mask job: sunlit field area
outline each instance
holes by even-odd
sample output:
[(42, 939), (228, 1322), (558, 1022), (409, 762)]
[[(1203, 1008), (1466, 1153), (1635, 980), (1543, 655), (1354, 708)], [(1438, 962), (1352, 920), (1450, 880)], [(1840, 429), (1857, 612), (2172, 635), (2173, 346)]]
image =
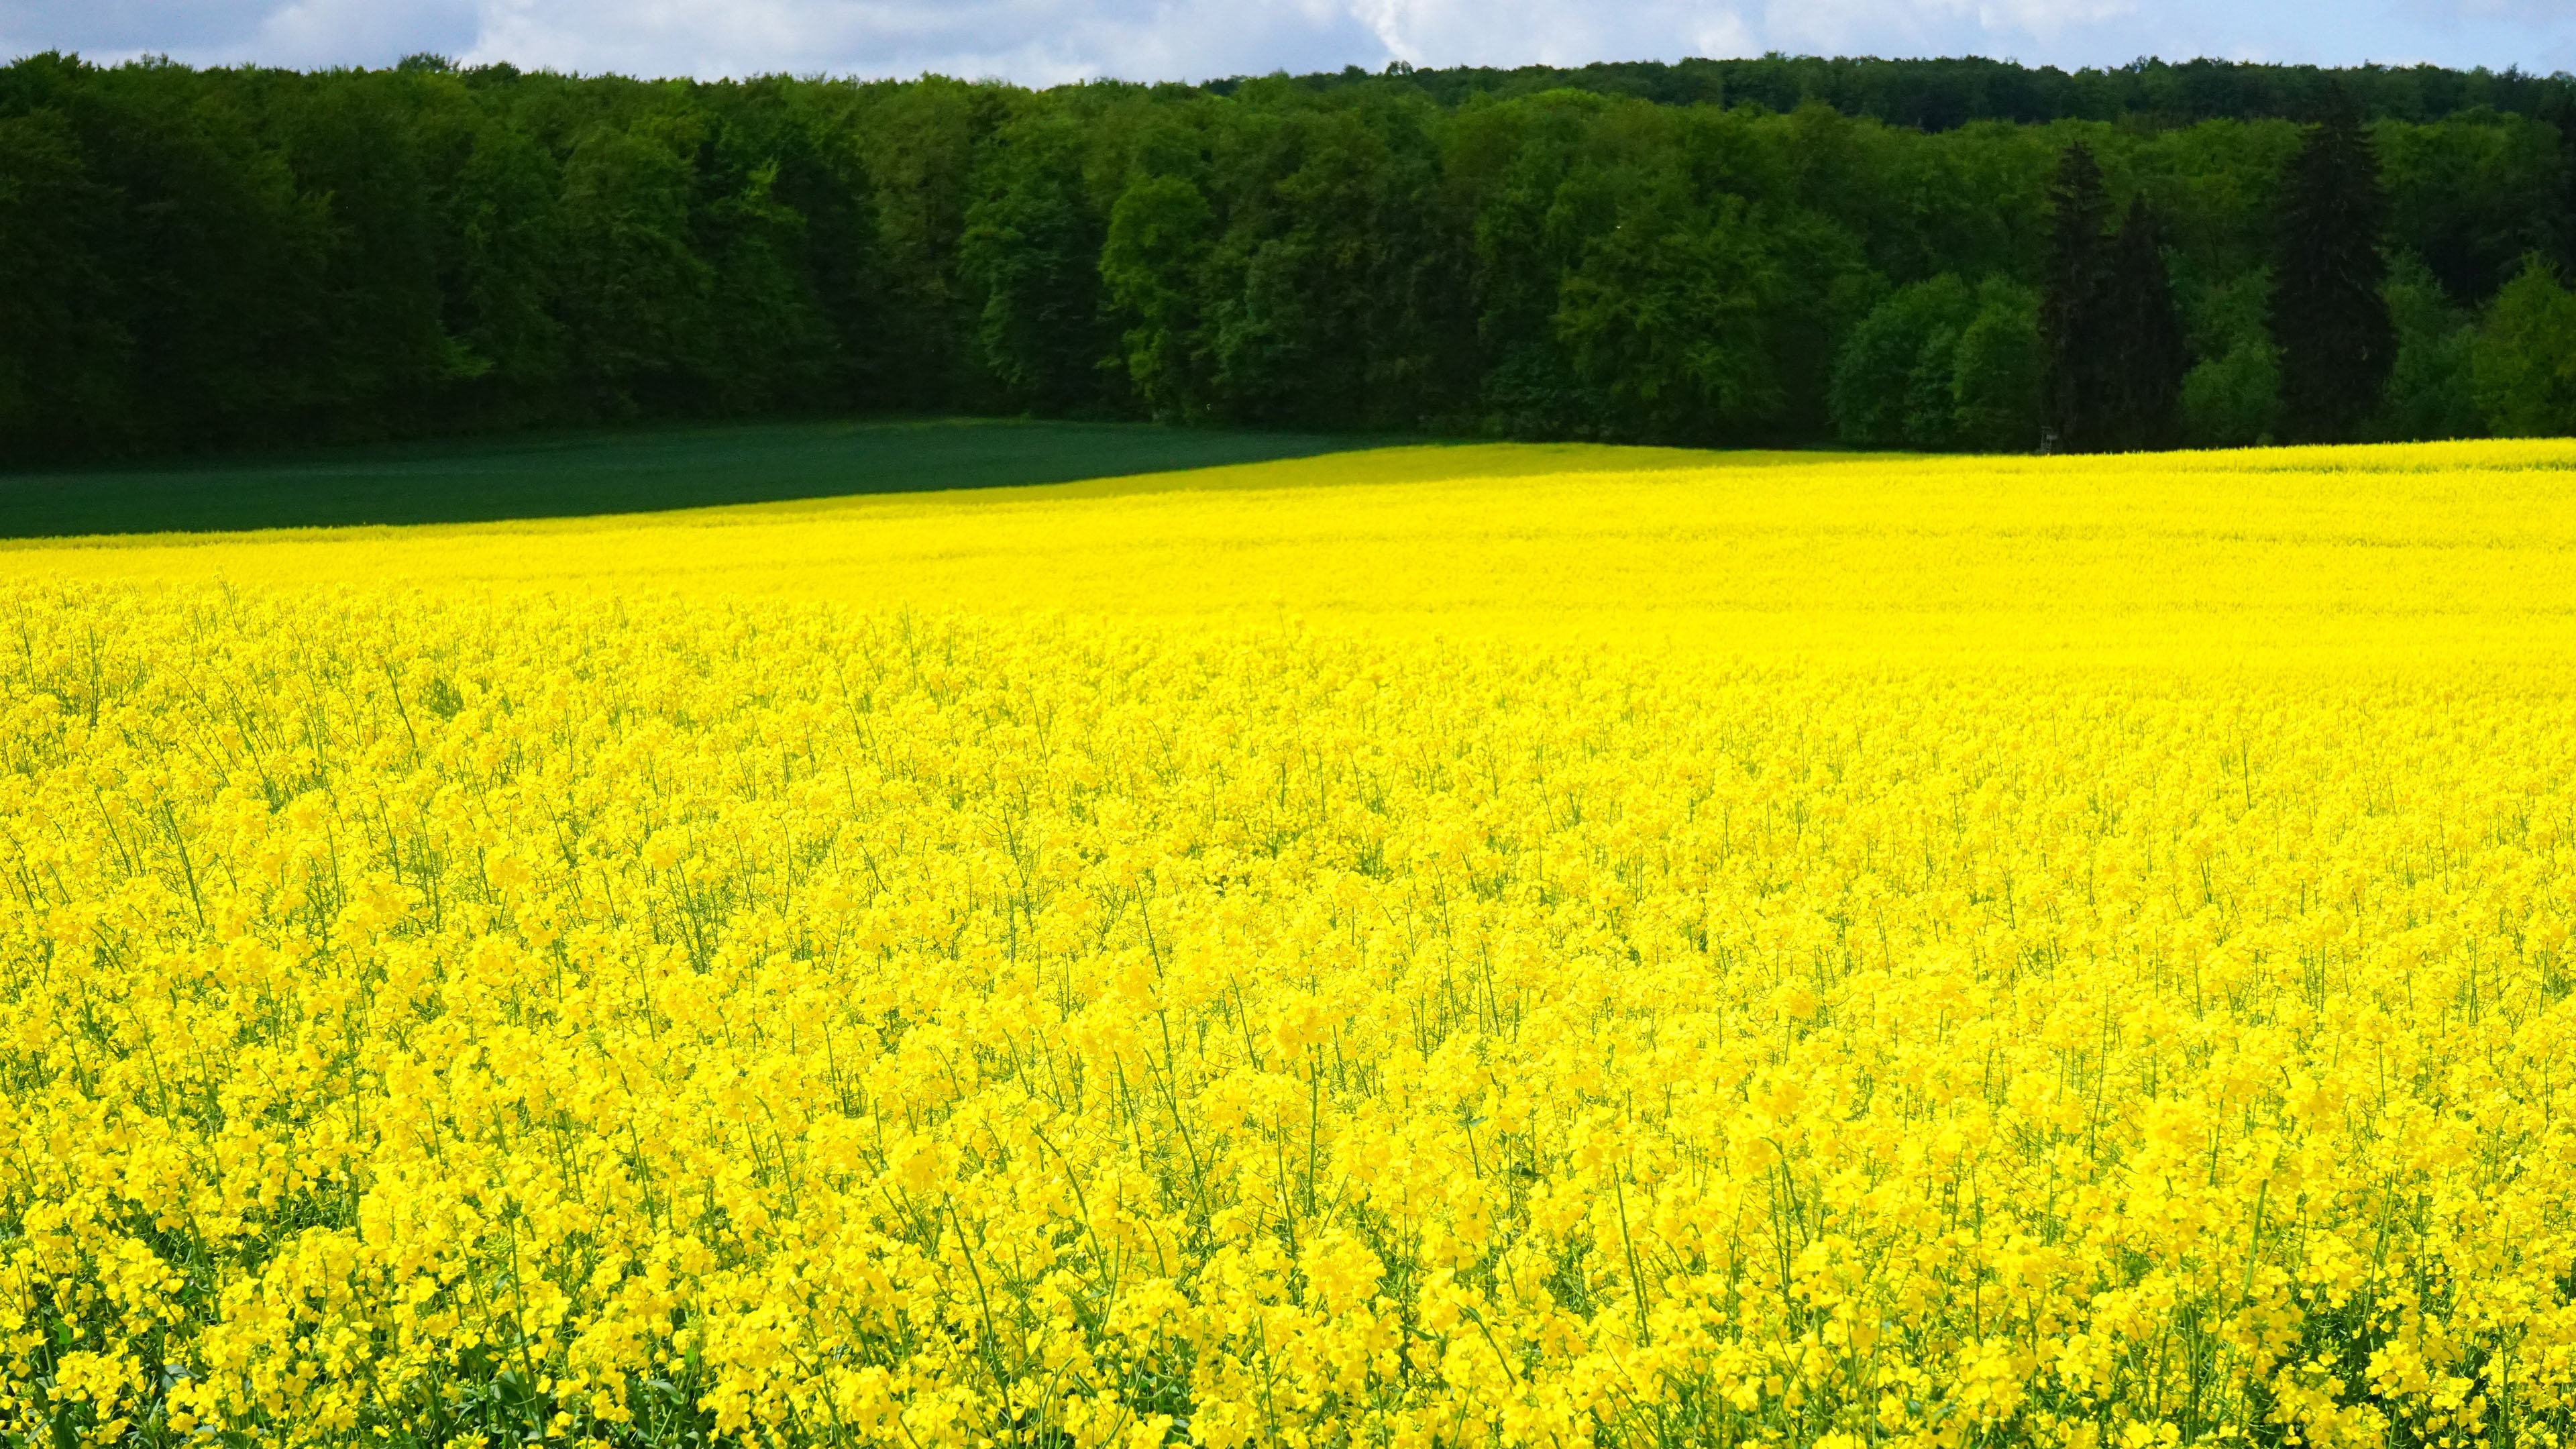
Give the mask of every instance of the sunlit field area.
[(1560, 446), (1396, 449), (1042, 488), (801, 502), (602, 519), (0, 544), (0, 1432), (9, 1444), (732, 1444), (1064, 1449), (1578, 1446), (2561, 1446), (2576, 1428), (2576, 442), (2055, 459), (1748, 457)]

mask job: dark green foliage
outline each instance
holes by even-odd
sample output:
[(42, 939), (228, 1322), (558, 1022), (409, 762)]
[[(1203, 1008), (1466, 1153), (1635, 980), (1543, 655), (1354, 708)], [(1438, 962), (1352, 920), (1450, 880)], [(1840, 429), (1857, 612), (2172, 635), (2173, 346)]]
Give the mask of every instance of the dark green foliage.
[(195, 97), (196, 76), (171, 66), (137, 66), (101, 73), (56, 66), (48, 77), (82, 141), (86, 176), (111, 196), (111, 217), (86, 260), (104, 279), (105, 320), (129, 341), (129, 365), (99, 411), (59, 420), (67, 447), (236, 446), (329, 422), (344, 394), (332, 362), (354, 348), (331, 335), (330, 323), (349, 314), (331, 296), (334, 219), (330, 198), (301, 191), (284, 150), (260, 134), (257, 97)]
[(2100, 166), (2090, 148), (2078, 142), (2064, 151), (2049, 193), (2051, 235), (2040, 309), (2044, 435), (2049, 447), (2065, 451), (2090, 453), (2110, 445), (2116, 403), (2110, 257), (2105, 235), (2110, 205)]
[(2042, 429), (2041, 361), (2038, 294), (2002, 278), (1990, 278), (1980, 287), (1978, 311), (1961, 332), (1952, 363), (1951, 378), (1955, 446), (1980, 451), (2029, 451), (2040, 445)]
[(1593, 406), (1611, 434), (1663, 441), (1711, 442), (1746, 436), (1780, 409), (1781, 396), (1764, 337), (1766, 313), (1781, 291), (1779, 269), (1740, 198), (1722, 198), (1712, 211), (1697, 210), (1669, 191), (1631, 198), (1607, 232), (1586, 242), (1582, 261), (1561, 289), (1556, 328)]
[[(1753, 104), (1784, 113), (1812, 100), (1849, 114), (1928, 131), (1948, 130), (1986, 120), (2020, 123), (2137, 118), (2163, 125), (2312, 116), (2331, 87), (2345, 89), (2368, 118), (2421, 122), (2477, 109), (2532, 117), (2566, 101), (2572, 87), (2565, 76), (2370, 65), (2344, 70), (2199, 59), (2176, 64), (2148, 58), (2115, 68), (2068, 71), (1972, 57), (1912, 60), (1773, 56), (1593, 64), (1571, 69), (1550, 67), (1417, 69), (1397, 62), (1379, 75), (1353, 69), (1296, 78), (1291, 84), (1316, 95), (1354, 89), (1401, 91), (1456, 106), (1480, 95), (1506, 99), (1564, 89), (1666, 105)], [(1253, 81), (1214, 82), (1206, 89), (1226, 94)]]
[(2562, 94), (2552, 98), (2541, 112), (2556, 140), (2556, 179), (2554, 203), (2545, 209), (2537, 227), (2540, 236), (2539, 249), (2544, 256), (2554, 256), (2562, 267), (2576, 272), (2576, 94)]
[(0, 299), (0, 416), (0, 449), (21, 453), (60, 452), (78, 440), (65, 432), (78, 419), (99, 416), (119, 401), (132, 347), (107, 296), (114, 283), (105, 264), (113, 215), (111, 195), (88, 178), (79, 141), (63, 115), (49, 108), (0, 120)]
[(1205, 413), (1204, 343), (1199, 330), (1199, 272), (1210, 249), (1215, 216), (1197, 185), (1182, 175), (1141, 175), (1122, 192), (1112, 210), (1099, 268), (1109, 300), (1132, 324), (1123, 335), (1126, 367), (1135, 392), (1159, 418), (1180, 420)]
[(1851, 446), (1935, 448), (1949, 447), (1956, 426), (1950, 402), (1950, 386), (1959, 339), (1975, 318), (1976, 302), (1973, 291), (1955, 275), (1946, 274), (1899, 290), (1867, 314), (1844, 347), (1832, 381), (1831, 406), (1839, 440)]
[(1110, 410), (1126, 391), (1103, 362), (1116, 349), (1100, 273), (1105, 223), (1085, 193), (1084, 132), (1079, 117), (1041, 113), (1001, 129), (989, 151), (961, 243), (960, 272), (971, 293), (980, 297), (975, 337), (979, 356), (1010, 402), (1035, 411), (1060, 415), (1086, 415)]
[(2484, 431), (2474, 386), (2474, 359), (2478, 333), (2474, 314), (2451, 302), (2429, 268), (2410, 252), (2396, 258), (2386, 292), (2397, 339), (2395, 360), (2384, 399), (2383, 414), (2369, 431), (2373, 436), (2390, 439), (2439, 439), (2477, 436)]
[(2175, 447), (2180, 435), (2180, 394), (2190, 360), (2183, 322), (2176, 304), (2157, 220), (2142, 196), (2135, 199), (2109, 258), (2103, 316), (2105, 340), (2110, 351), (2107, 408), (2101, 439), (2104, 446), (2125, 452)]
[(1368, 435), (1166, 429), (1145, 424), (1003, 420), (744, 423), (521, 434), (510, 437), (379, 444), (222, 460), (0, 475), (0, 539), (110, 533), (465, 522), (762, 503), (866, 494), (1048, 484), (1312, 456), (1379, 444)]
[(568, 365), (562, 328), (553, 307), (560, 258), (559, 169), (552, 155), (529, 136), (496, 120), (486, 120), (465, 137), (465, 154), (445, 192), (443, 229), (446, 241), (441, 280), (447, 394), (460, 419), (491, 426), (544, 415), (554, 403)]
[(2186, 377), (2181, 398), (2183, 436), (2189, 445), (2204, 448), (2252, 446), (2272, 442), (2278, 424), (2280, 380), (2277, 353), (2267, 339), (2253, 338), (2198, 364)]
[(1356, 109), (1279, 111), (1221, 135), (1214, 178), (1231, 223), (1211, 248), (1203, 275), (1212, 402), (1223, 416), (1251, 423), (1354, 426), (1370, 414), (1371, 375), (1381, 343), (1371, 313), (1390, 221), (1412, 198), (1389, 194), (1396, 170), (1393, 145), (1403, 134), (1398, 116), (1368, 117)]
[(2372, 132), (2386, 198), (2389, 234), (2417, 258), (2445, 292), (2469, 304), (2482, 303), (2517, 272), (2526, 253), (2548, 250), (2560, 240), (2567, 193), (2556, 128), (2480, 111), (2439, 126), (2381, 126)]
[(1840, 442), (1855, 446), (2022, 451), (2037, 446), (2041, 432), (2040, 301), (2035, 293), (2004, 278), (1991, 278), (1973, 289), (1952, 274), (1901, 289), (1870, 312), (1851, 334), (1833, 378), (1830, 400)]
[(322, 250), (318, 326), (320, 387), (310, 400), (311, 416), (293, 421), (298, 430), (341, 435), (417, 429), (416, 410), (447, 363), (423, 149), (433, 133), (405, 115), (414, 108), (408, 73), (354, 77), (349, 83), (317, 87), (306, 101), (277, 119), (293, 128), (285, 149), (298, 193), (327, 203), (331, 235)]
[(2277, 356), (2268, 328), (2270, 281), (2268, 269), (2256, 269), (2218, 284), (2186, 277), (2177, 288), (2183, 303), (2193, 355), (2198, 360), (2184, 378), (2180, 402), (2182, 441), (2188, 446), (2204, 448), (2249, 446), (2268, 441), (2278, 426), (2279, 384)]
[(2376, 152), (2356, 110), (2338, 98), (2322, 123), (2311, 128), (2284, 181), (2270, 329), (2279, 353), (2283, 423), (2295, 440), (2325, 442), (2348, 440), (2377, 409), (2395, 360), (2396, 340), (2383, 287), (2388, 273), (2383, 248), (2387, 209)]
[(2110, 202), (2100, 166), (2089, 147), (2077, 143), (2064, 152), (2050, 194), (2052, 245), (2038, 317), (2044, 440), (2049, 447), (2072, 452), (2153, 450), (2175, 446), (2183, 436), (2182, 395), (2192, 356), (2167, 265), (2163, 231), (2143, 192), (2133, 195), (2125, 223), (2116, 236), (2105, 235)]
[[(2073, 74), (1987, 62), (1760, 60), (1514, 71), (1412, 71), (1149, 87), (1104, 82), (1040, 92), (956, 81), (687, 83), (563, 77), (414, 56), (390, 71), (195, 70), (156, 62), (102, 68), (47, 54), (0, 71), (0, 461), (137, 456), (646, 419), (953, 412), (1635, 441), (2000, 448), (2088, 448), (2253, 441), (2280, 429), (2285, 398), (2304, 436), (2460, 430), (2468, 323), (2529, 253), (2576, 247), (2566, 85), (2522, 75), (2157, 63)], [(2343, 345), (2316, 297), (2381, 296), (2369, 246), (2345, 247), (2325, 291), (2280, 244), (2346, 216), (2358, 121), (2324, 152), (2294, 124), (2342, 84), (2386, 160), (2386, 245), (2421, 260), (2370, 377), (2310, 367)]]
[(2497, 296), (2474, 348), (2474, 391), (2477, 404), (2490, 429), (2502, 436), (2546, 436), (2576, 434), (2576, 298), (2536, 259)]
[(676, 412), (689, 385), (711, 369), (714, 262), (691, 246), (690, 207), (696, 137), (658, 117), (644, 117), (631, 126), (596, 124), (575, 144), (564, 166), (560, 204), (559, 307), (573, 345), (571, 371), (582, 408), (595, 416), (618, 417)]

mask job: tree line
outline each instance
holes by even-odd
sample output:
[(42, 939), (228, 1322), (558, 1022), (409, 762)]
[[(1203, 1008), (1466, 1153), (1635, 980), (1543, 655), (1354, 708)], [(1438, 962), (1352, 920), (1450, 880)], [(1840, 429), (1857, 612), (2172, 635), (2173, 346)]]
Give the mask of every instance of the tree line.
[[(2479, 108), (2529, 115), (2547, 114), (2567, 100), (2567, 78), (2519, 71), (2457, 70), (2433, 66), (2331, 68), (2200, 59), (2175, 63), (2150, 58), (2117, 67), (2064, 70), (1981, 58), (1905, 59), (1769, 55), (1758, 58), (1596, 63), (1578, 67), (1416, 69), (1400, 63), (1374, 74), (1356, 67), (1295, 78), (1299, 87), (1318, 92), (1355, 86), (1411, 90), (1451, 107), (1481, 95), (1507, 99), (1563, 88), (1666, 104), (1758, 105), (1782, 113), (1814, 100), (1847, 114), (1934, 132), (1978, 121), (2135, 120), (2162, 127), (2213, 119), (2318, 119), (2338, 98), (2367, 119), (2433, 120)], [(1229, 93), (1245, 81), (1210, 82), (1209, 91)]]
[(1742, 61), (1553, 72), (1410, 71), (1153, 86), (763, 79), (721, 83), (571, 77), (418, 57), (390, 70), (321, 72), (91, 64), (49, 53), (0, 68), (0, 458), (27, 462), (645, 419), (868, 411), (989, 413), (1670, 443), (2067, 450), (2576, 430), (2576, 113), (2567, 79), (2423, 70), (2328, 72), (2206, 63), (2066, 74), (1979, 62)]

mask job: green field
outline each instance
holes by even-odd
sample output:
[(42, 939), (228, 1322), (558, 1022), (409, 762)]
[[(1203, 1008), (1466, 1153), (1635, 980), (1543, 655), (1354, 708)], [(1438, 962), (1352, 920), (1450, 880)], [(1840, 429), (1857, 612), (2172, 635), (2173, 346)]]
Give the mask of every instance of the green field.
[(260, 457), (37, 473), (0, 473), (0, 538), (36, 538), (106, 534), (481, 521), (662, 510), (836, 496), (1053, 483), (1312, 456), (1384, 443), (1384, 438), (1170, 428), (1144, 424), (948, 420), (798, 422), (557, 433), (321, 450)]

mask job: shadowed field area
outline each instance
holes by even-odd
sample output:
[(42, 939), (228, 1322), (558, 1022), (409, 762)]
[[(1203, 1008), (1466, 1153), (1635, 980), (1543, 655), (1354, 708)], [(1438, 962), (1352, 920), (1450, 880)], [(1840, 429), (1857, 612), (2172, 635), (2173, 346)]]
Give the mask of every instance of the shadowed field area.
[(842, 496), (1044, 484), (1313, 456), (1382, 443), (1384, 439), (1309, 434), (1180, 429), (1141, 424), (963, 420), (842, 421), (555, 433), (335, 449), (238, 459), (0, 475), (0, 537), (31, 538), (137, 533), (492, 521), (640, 512)]

